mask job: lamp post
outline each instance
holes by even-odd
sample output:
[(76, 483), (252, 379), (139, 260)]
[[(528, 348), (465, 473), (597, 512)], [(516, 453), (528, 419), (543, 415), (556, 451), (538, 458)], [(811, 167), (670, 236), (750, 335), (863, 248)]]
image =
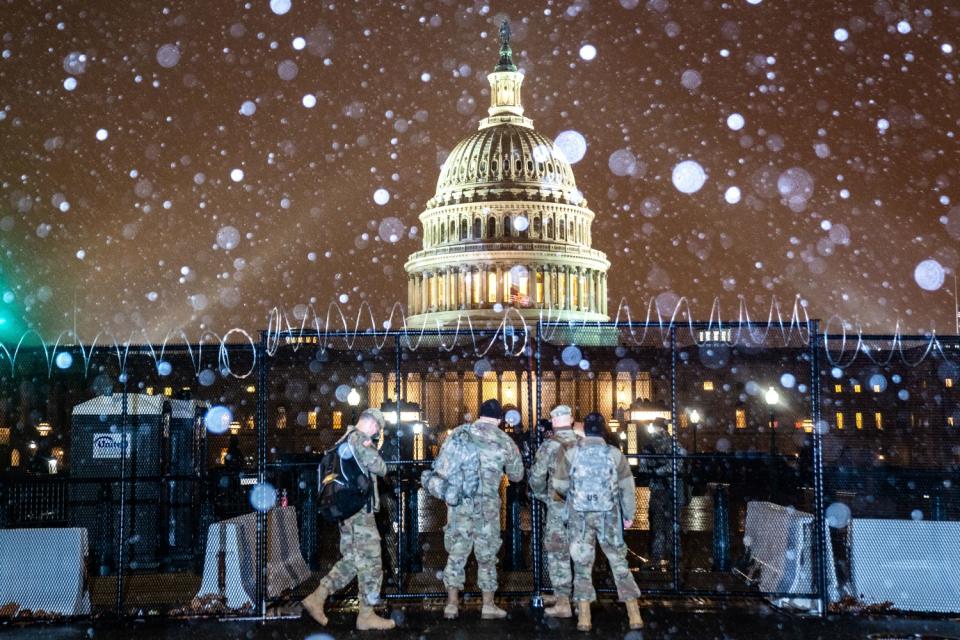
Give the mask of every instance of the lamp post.
[(777, 448), (776, 443), (775, 417), (774, 409), (779, 401), (779, 394), (776, 389), (771, 386), (765, 393), (764, 398), (769, 410), (770, 450), (770, 491), (769, 500), (774, 503), (778, 490), (778, 467), (776, 457)]
[(692, 453), (695, 454), (697, 449), (697, 436), (699, 424), (701, 420), (701, 416), (698, 410), (694, 409), (689, 413), (689, 420), (693, 430), (692, 447)]
[(359, 405), (361, 398), (359, 393), (356, 388), (351, 388), (346, 400), (351, 408), (351, 424), (355, 426), (357, 418), (357, 406)]
[(775, 418), (774, 410), (779, 401), (779, 394), (775, 388), (771, 386), (765, 393), (764, 399), (768, 406), (769, 414), (770, 446), (770, 456), (776, 455), (776, 441)]

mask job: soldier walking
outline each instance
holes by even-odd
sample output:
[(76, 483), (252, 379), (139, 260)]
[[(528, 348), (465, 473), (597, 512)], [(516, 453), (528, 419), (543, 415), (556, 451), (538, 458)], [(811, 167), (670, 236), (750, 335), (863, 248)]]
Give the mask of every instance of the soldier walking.
[[(649, 438), (643, 448), (642, 453), (660, 457), (642, 457), (637, 470), (650, 474), (648, 516), (651, 537), (650, 548), (650, 556), (655, 569), (665, 571), (669, 565), (669, 560), (671, 556), (673, 523), (673, 499), (672, 466), (669, 457), (673, 452), (671, 437), (666, 428), (666, 421), (658, 417), (650, 426)], [(685, 491), (680, 477), (678, 477), (679, 509), (685, 505)], [(677, 453), (681, 457), (677, 464), (683, 474), (682, 456), (686, 456), (686, 451), (681, 447)]]
[[(381, 540), (375, 520), (375, 513), (379, 508), (379, 499), (376, 481), (374, 477), (371, 497), (365, 508), (339, 524), (341, 558), (321, 581), (317, 589), (302, 602), (303, 607), (316, 621), (325, 626), (329, 622), (323, 608), (327, 597), (345, 587), (356, 577), (358, 581), (359, 609), (356, 625), (357, 630), (389, 630), (396, 626), (392, 619), (379, 617), (372, 608), (379, 602), (382, 580)], [(356, 426), (350, 428), (340, 442), (343, 451), (340, 457), (353, 456), (366, 474), (383, 477), (387, 470), (386, 465), (372, 441), (373, 437), (384, 428), (385, 420), (381, 411), (369, 407), (359, 415)]]
[(585, 437), (574, 446), (565, 451), (553, 480), (554, 489), (561, 495), (566, 495), (569, 513), (568, 532), (571, 541), (570, 553), (574, 566), (574, 599), (577, 605), (578, 617), (577, 629), (587, 632), (592, 628), (590, 606), (597, 596), (592, 581), (592, 571), (595, 555), (595, 541), (599, 542), (612, 570), (620, 601), (626, 604), (630, 629), (641, 629), (643, 625), (638, 602), (640, 591), (630, 571), (627, 559), (627, 548), (623, 538), (623, 529), (632, 526), (632, 521), (625, 514), (632, 516), (635, 510), (635, 484), (630, 466), (619, 450), (606, 444), (606, 426), (604, 418), (599, 413), (590, 413), (584, 420)]
[(459, 426), (444, 443), (451, 442), (458, 431), (467, 430), (470, 442), (477, 448), (480, 465), (480, 480), (478, 494), (466, 498), (456, 506), (448, 506), (444, 543), (448, 559), (443, 575), (443, 581), (448, 593), (448, 600), (444, 610), (444, 618), (455, 619), (459, 614), (459, 594), (464, 588), (466, 563), (471, 552), (475, 555), (478, 566), (478, 583), (483, 595), (481, 614), (482, 619), (505, 618), (507, 612), (495, 605), (494, 596), (497, 586), (497, 554), (501, 545), (500, 516), (501, 507), (500, 486), (504, 472), (511, 482), (519, 482), (523, 476), (523, 466), (517, 445), (499, 427), (504, 411), (497, 399), (483, 401), (476, 422)]
[(546, 504), (546, 519), (543, 539), (548, 573), (553, 590), (553, 605), (543, 612), (549, 617), (572, 618), (571, 600), (573, 577), (571, 568), (570, 543), (567, 530), (568, 524), (568, 510), (565, 500), (552, 489), (550, 480), (556, 474), (558, 465), (565, 451), (576, 444), (578, 436), (573, 429), (573, 417), (571, 408), (566, 405), (558, 405), (550, 412), (553, 435), (542, 443), (538, 450), (529, 475), (529, 484), (533, 496)]

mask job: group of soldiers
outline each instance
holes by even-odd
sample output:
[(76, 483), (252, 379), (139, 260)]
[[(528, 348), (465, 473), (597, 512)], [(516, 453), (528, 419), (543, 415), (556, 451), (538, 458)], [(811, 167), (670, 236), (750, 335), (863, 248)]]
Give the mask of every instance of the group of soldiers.
[[(618, 447), (608, 444), (606, 422), (598, 412), (586, 416), (581, 430), (575, 430), (572, 409), (560, 404), (550, 412), (553, 434), (540, 446), (530, 471), (529, 484), (533, 496), (546, 504), (545, 548), (547, 567), (554, 595), (546, 616), (571, 619), (576, 608), (578, 630), (591, 630), (591, 603), (597, 600), (592, 578), (596, 542), (600, 544), (612, 571), (620, 602), (625, 603), (631, 630), (643, 627), (638, 601), (641, 593), (629, 569), (623, 530), (631, 527), (635, 506), (635, 487), (632, 469)], [(443, 617), (456, 620), (460, 613), (460, 594), (464, 588), (466, 563), (472, 552), (477, 562), (477, 581), (482, 594), (481, 618), (502, 619), (508, 614), (493, 601), (497, 585), (497, 556), (501, 543), (500, 518), (501, 505), (500, 488), (504, 474), (513, 483), (523, 479), (524, 469), (518, 446), (500, 427), (504, 413), (499, 401), (492, 399), (482, 403), (477, 420), (456, 428), (467, 430), (480, 458), (480, 478), (478, 493), (449, 508), (443, 541), (448, 556), (442, 579), (448, 595)], [(302, 604), (305, 611), (323, 626), (329, 622), (323, 608), (328, 597), (358, 578), (360, 607), (356, 623), (357, 630), (387, 630), (395, 627), (395, 620), (378, 616), (373, 608), (379, 601), (382, 581), (381, 542), (374, 515), (379, 506), (375, 483), (371, 505), (339, 524), (341, 558)], [(373, 440), (384, 428), (384, 414), (373, 408), (365, 410), (345, 435), (361, 467), (373, 478), (385, 476), (387, 468)]]

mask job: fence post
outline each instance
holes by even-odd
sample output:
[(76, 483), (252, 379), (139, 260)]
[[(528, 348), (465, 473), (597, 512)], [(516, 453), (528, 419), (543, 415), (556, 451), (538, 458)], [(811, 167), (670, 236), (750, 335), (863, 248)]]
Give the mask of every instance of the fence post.
[(120, 475), (120, 497), (118, 509), (117, 543), (115, 551), (116, 555), (116, 569), (117, 573), (115, 599), (115, 612), (118, 617), (123, 617), (124, 569), (124, 564), (126, 505), (126, 479), (127, 445), (129, 436), (131, 453), (135, 445), (134, 438), (128, 432), (128, 392), (126, 362), (125, 357), (120, 372), (121, 389), (122, 395), (120, 432), (121, 436)]
[[(258, 379), (257, 388), (256, 411), (257, 449), (257, 486), (263, 486), (266, 481), (267, 427), (267, 390), (268, 382), (266, 333), (261, 330), (259, 342), (256, 349)], [(260, 509), (256, 509), (257, 538), (256, 565), (257, 574), (256, 589), (256, 600), (259, 606), (261, 619), (266, 619), (267, 583), (267, 513)]]
[(672, 424), (671, 433), (671, 473), (673, 510), (672, 549), (673, 589), (677, 591), (680, 589), (680, 529), (681, 513), (678, 460), (679, 446), (677, 430), (679, 425), (677, 405), (676, 344), (676, 326), (671, 322), (670, 329), (670, 352), (671, 420)]
[(811, 367), (811, 382), (810, 386), (811, 410), (813, 425), (814, 517), (815, 534), (814, 564), (816, 589), (820, 600), (819, 605), (821, 616), (826, 616), (829, 603), (829, 596), (827, 584), (826, 551), (828, 542), (826, 538), (824, 515), (824, 489), (822, 443), (823, 428), (821, 423), (820, 400), (820, 373), (818, 349), (820, 338), (817, 321), (813, 320), (808, 324)]
[(405, 503), (403, 490), (404, 472), (404, 466), (401, 462), (402, 458), (401, 395), (402, 390), (401, 369), (401, 343), (398, 334), (394, 337), (395, 349), (395, 405), (394, 409), (396, 418), (395, 436), (397, 443), (395, 456), (396, 468), (395, 490), (396, 506), (397, 565), (395, 571), (397, 592), (401, 594), (404, 590), (406, 553), (406, 543), (404, 527), (404, 516)]
[[(538, 500), (531, 498), (531, 546), (533, 577), (533, 591), (532, 606), (539, 609), (543, 607), (542, 592), (542, 521), (543, 507)], [(536, 335), (535, 367), (536, 371), (536, 402), (535, 421), (531, 421), (530, 439), (531, 443), (531, 456), (535, 456), (540, 444), (539, 423), (541, 416), (542, 378), (542, 321), (538, 321)], [(531, 395), (531, 404), (534, 397)]]

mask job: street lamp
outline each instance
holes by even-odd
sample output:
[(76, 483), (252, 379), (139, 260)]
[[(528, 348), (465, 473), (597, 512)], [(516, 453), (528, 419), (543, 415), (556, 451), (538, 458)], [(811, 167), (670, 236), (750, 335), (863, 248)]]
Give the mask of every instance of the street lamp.
[(698, 410), (694, 409), (689, 412), (689, 420), (693, 430), (692, 449), (692, 453), (696, 454), (697, 446), (697, 435), (699, 424), (701, 420), (701, 416)]
[(768, 406), (769, 414), (770, 446), (770, 452), (771, 456), (776, 455), (776, 442), (775, 417), (774, 408), (779, 402), (779, 394), (775, 388), (771, 386), (765, 393), (764, 399)]
[(360, 395), (356, 388), (351, 388), (346, 400), (351, 408), (351, 424), (356, 425), (357, 415), (356, 408), (359, 404), (361, 399)]

